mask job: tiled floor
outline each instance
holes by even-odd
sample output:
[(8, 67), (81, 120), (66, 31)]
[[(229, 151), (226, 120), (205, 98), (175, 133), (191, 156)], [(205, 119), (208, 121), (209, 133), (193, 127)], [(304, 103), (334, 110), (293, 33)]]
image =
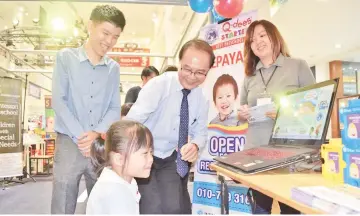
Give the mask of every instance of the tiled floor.
[[(9, 186), (4, 190), (0, 189), (0, 214), (50, 214), (51, 197), (52, 189), (52, 177), (36, 177), (37, 182), (34, 182), (28, 179), (24, 180), (27, 182), (24, 184), (13, 184)], [(79, 196), (77, 205), (76, 214), (85, 214), (86, 205), (84, 201), (86, 200), (86, 193), (82, 193), (85, 191), (85, 183), (83, 179), (80, 184)], [(189, 192), (192, 200), (192, 193), (193, 183), (189, 182)]]
[[(36, 177), (37, 182), (34, 182), (28, 179), (24, 180), (27, 182), (24, 184), (15, 184), (8, 186), (4, 191), (1, 187), (0, 192), (0, 214), (50, 214), (51, 197), (52, 189), (52, 177)], [(85, 213), (85, 203), (83, 202), (77, 204), (76, 214), (81, 214)], [(83, 191), (85, 187), (84, 181), (81, 181), (80, 186), (80, 191)]]
[[(34, 182), (28, 179), (26, 184), (15, 184), (9, 187), (4, 190), (0, 189), (0, 214), (50, 214), (51, 195), (52, 189), (52, 177), (36, 177), (37, 182)], [(80, 188), (78, 202), (76, 212), (78, 214), (84, 214), (86, 206), (85, 207), (86, 193), (82, 194), (85, 190), (85, 182), (82, 180), (80, 184)], [(280, 212), (279, 206), (277, 202), (274, 202), (272, 214), (279, 214)], [(189, 182), (188, 186), (190, 198), (192, 199), (193, 189), (193, 183)]]

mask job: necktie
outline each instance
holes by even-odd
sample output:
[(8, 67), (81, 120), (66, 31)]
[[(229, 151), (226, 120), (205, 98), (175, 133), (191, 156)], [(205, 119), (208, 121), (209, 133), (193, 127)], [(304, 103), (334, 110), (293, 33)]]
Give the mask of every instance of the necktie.
[(177, 170), (178, 174), (182, 177), (186, 176), (189, 170), (189, 166), (188, 162), (181, 159), (181, 155), (180, 151), (182, 146), (186, 144), (188, 140), (188, 135), (189, 117), (188, 102), (187, 97), (190, 92), (190, 90), (186, 89), (182, 89), (183, 97), (181, 105), (180, 113), (180, 117), (179, 136), (178, 142), (177, 163)]

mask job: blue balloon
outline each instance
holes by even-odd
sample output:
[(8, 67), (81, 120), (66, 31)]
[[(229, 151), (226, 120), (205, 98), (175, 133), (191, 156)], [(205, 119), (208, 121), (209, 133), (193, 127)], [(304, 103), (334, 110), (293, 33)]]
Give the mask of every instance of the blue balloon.
[(214, 7), (212, 7), (210, 11), (210, 22), (213, 23), (218, 23), (220, 21), (224, 20), (225, 18), (219, 15), (216, 11)]
[(198, 13), (205, 13), (210, 11), (210, 10), (213, 6), (213, 0), (189, 0), (188, 3), (193, 11), (197, 12)]

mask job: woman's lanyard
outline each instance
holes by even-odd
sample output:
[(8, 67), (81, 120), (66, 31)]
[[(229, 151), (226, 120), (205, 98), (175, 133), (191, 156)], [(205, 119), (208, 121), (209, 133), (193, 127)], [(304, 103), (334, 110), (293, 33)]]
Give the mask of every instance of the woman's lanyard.
[(272, 73), (270, 77), (266, 83), (265, 84), (265, 80), (262, 73), (262, 71), (260, 68), (260, 72), (262, 80), (262, 81), (265, 87), (265, 94), (267, 91), (267, 87), (273, 76), (278, 67), (279, 66), (275, 66), (275, 68)]

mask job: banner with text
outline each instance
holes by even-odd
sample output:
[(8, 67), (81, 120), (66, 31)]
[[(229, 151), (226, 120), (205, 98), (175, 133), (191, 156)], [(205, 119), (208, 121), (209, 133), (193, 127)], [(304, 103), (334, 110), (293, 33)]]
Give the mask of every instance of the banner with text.
[[(109, 56), (117, 62), (118, 62), (120, 66), (125, 67), (146, 67), (150, 65), (150, 57), (144, 56)], [(112, 52), (122, 52), (141, 53), (150, 53), (150, 49), (144, 48), (120, 48), (116, 47), (112, 49)]]
[[(218, 24), (211, 24), (201, 29), (200, 34), (200, 38), (204, 39), (213, 47), (216, 57), (215, 63), (212, 69), (211, 69), (203, 86), (203, 90), (210, 100), (208, 134), (208, 143), (201, 153), (196, 165), (196, 170), (194, 176), (193, 206), (192, 208), (193, 214), (220, 214), (220, 206), (221, 202), (220, 191), (220, 184), (218, 184), (216, 173), (209, 169), (209, 164), (214, 162), (213, 158), (235, 152), (242, 151), (246, 142), (245, 136), (247, 131), (248, 126), (246, 122), (242, 122), (237, 119), (237, 109), (240, 103), (239, 97), (244, 76), (243, 55), (243, 44), (246, 31), (248, 27), (256, 18), (257, 11), (251, 11), (240, 15), (228, 21)], [(250, 213), (251, 210), (247, 196), (247, 188), (241, 185), (231, 185), (229, 188), (229, 214)]]
[(21, 134), (21, 113), (22, 91), (22, 84), (21, 80), (14, 79), (10, 78), (0, 78), (0, 146), (0, 178), (9, 177), (22, 176), (23, 174), (22, 149), (20, 136)]

